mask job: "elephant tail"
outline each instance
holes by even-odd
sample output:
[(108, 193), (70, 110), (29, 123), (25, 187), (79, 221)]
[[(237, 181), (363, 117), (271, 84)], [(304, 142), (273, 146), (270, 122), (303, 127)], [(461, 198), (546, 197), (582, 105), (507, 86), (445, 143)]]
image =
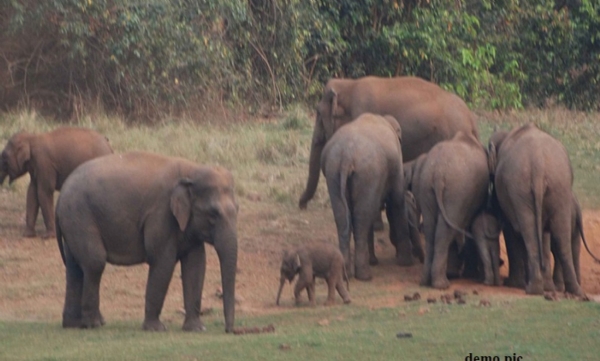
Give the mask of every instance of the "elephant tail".
[(351, 213), (348, 205), (347, 192), (347, 181), (352, 171), (348, 171), (345, 167), (340, 173), (340, 195), (342, 203), (344, 208), (346, 219), (346, 224), (344, 228), (342, 238), (350, 240), (351, 220)]
[[(437, 204), (441, 214), (448, 226), (463, 235), (469, 238), (474, 239), (473, 235), (467, 231), (458, 226), (453, 222), (451, 221), (446, 212), (443, 201), (443, 189), (444, 189), (443, 185), (438, 183), (434, 185), (434, 191)], [(459, 244), (459, 248), (463, 248), (461, 247), (465, 244)]]
[(576, 212), (577, 210), (576, 219), (576, 226), (581, 237), (583, 241), (585, 247), (590, 256), (593, 258), (596, 263), (600, 263), (600, 259), (598, 258), (593, 254), (588, 246), (588, 244), (584, 235), (583, 228), (582, 216), (580, 208), (578, 204), (577, 207)]
[(64, 265), (66, 266), (66, 260), (64, 248), (63, 237), (60, 225), (58, 212), (55, 216), (55, 223), (56, 237), (61, 257)]

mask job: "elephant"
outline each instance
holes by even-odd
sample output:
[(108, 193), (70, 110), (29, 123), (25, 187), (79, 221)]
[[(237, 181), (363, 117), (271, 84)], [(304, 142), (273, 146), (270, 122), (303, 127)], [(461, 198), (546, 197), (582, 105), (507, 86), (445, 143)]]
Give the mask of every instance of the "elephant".
[[(509, 273), (508, 286), (523, 277), (517, 273), (518, 267), (526, 268), (527, 282), (525, 288), (527, 294), (543, 294), (544, 290), (553, 290), (553, 284), (543, 275), (549, 265), (545, 261), (544, 243), (551, 244), (555, 254), (561, 266), (566, 291), (579, 296), (584, 294), (578, 281), (575, 268), (572, 244), (573, 224), (573, 207), (569, 206), (573, 201), (573, 172), (567, 151), (559, 141), (531, 123), (507, 131), (498, 131), (492, 134), (489, 143), (489, 166), (494, 182), (495, 195), (506, 224), (504, 228), (509, 262)], [(519, 255), (527, 255), (523, 262), (518, 259)], [(547, 233), (548, 240), (544, 241), (544, 233)]]
[(54, 190), (59, 191), (70, 173), (81, 164), (93, 158), (113, 153), (106, 137), (90, 129), (71, 127), (63, 127), (46, 133), (36, 134), (21, 132), (14, 134), (9, 140), (2, 153), (0, 164), (0, 185), (8, 175), (10, 183), (29, 172), (30, 177), (30, 183), (28, 187), (26, 201), (26, 226), (23, 236), (28, 237), (36, 237), (35, 225), (39, 209), (41, 208), (46, 230), (41, 238), (50, 238), (55, 236), (54, 203)]
[(200, 319), (202, 292), (206, 267), (205, 243), (213, 245), (219, 258), (222, 283), (225, 332), (233, 332), (235, 304), (235, 284), (237, 261), (237, 221), (238, 205), (234, 191), (234, 180), (229, 170), (216, 166), (206, 166), (184, 159), (143, 152), (131, 152), (97, 158), (78, 167), (66, 181), (57, 202), (56, 219), (58, 245), (66, 270), (66, 289), (62, 327), (94, 328), (105, 324), (99, 308), (99, 285), (106, 263), (124, 266), (145, 263), (150, 266), (146, 290), (143, 330), (161, 331), (166, 329), (159, 318), (175, 265), (180, 261), (185, 315), (183, 331), (201, 331), (206, 329)]
[[(377, 259), (374, 254), (373, 237), (373, 223), (380, 213), (380, 207), (385, 202), (388, 221), (390, 225), (390, 240), (396, 248), (396, 257), (399, 264), (410, 265), (414, 263), (409, 237), (408, 223), (405, 216), (404, 185), (401, 145), (401, 129), (393, 117), (384, 117), (368, 113), (343, 126), (336, 132), (325, 146), (320, 163), (325, 177), (336, 224), (340, 249), (344, 257), (348, 273), (360, 280), (368, 280), (372, 278), (370, 264), (377, 264)], [(354, 235), (355, 247), (354, 268), (351, 264), (350, 245), (351, 231)]]
[(313, 132), (309, 161), (309, 172), (305, 189), (299, 200), (299, 208), (304, 209), (313, 197), (318, 186), (321, 155), (326, 144), (341, 126), (354, 120), (364, 113), (372, 113), (384, 116), (391, 115), (398, 121), (403, 133), (402, 153), (404, 162), (411, 161), (421, 154), (426, 152), (440, 141), (450, 139), (459, 131), (479, 137), (475, 116), (461, 98), (444, 90), (435, 84), (416, 77), (404, 77), (384, 78), (369, 76), (356, 79), (330, 79), (325, 86), (322, 97), (316, 108), (316, 121)]
[[(351, 300), (348, 292), (349, 284), (343, 256), (338, 248), (331, 243), (319, 243), (309, 244), (300, 246), (290, 251), (285, 251), (283, 257), (280, 270), (281, 277), (276, 302), (278, 306), (280, 298), (286, 279), (291, 283), (297, 274), (299, 276), (294, 289), (294, 295), (297, 306), (300, 302), (300, 293), (305, 289), (307, 290), (309, 301), (312, 306), (316, 305), (315, 296), (315, 277), (325, 278), (328, 286), (328, 296), (325, 305), (327, 306), (335, 304), (335, 289), (339, 293), (345, 304), (349, 304)], [(343, 285), (345, 280), (346, 286)]]
[(422, 213), (426, 245), (426, 249), (421, 285), (442, 289), (450, 287), (447, 275), (449, 250), (454, 240), (459, 241), (458, 252), (462, 248), (465, 236), (472, 236), (466, 230), (475, 216), (486, 204), (488, 192), (489, 177), (486, 150), (473, 134), (459, 132), (450, 140), (439, 142), (426, 154), (420, 156), (410, 165), (411, 169), (406, 172), (407, 188), (414, 194), (418, 208), (409, 211)]

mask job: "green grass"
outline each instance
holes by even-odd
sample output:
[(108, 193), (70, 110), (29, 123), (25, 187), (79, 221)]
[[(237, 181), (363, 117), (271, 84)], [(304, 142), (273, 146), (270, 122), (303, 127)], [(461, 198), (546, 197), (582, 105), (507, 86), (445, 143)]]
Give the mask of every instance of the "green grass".
[[(513, 354), (523, 356), (523, 360), (597, 360), (600, 352), (600, 305), (596, 303), (572, 301), (548, 302), (540, 298), (514, 299), (499, 297), (492, 300), (492, 307), (478, 307), (473, 300), (466, 305), (453, 305), (413, 303), (396, 308), (367, 309), (362, 307), (342, 306), (332, 308), (298, 309), (276, 315), (238, 319), (240, 325), (261, 326), (271, 323), (277, 328), (274, 333), (252, 334), (237, 336), (223, 334), (222, 324), (218, 315), (207, 318), (208, 332), (201, 334), (190, 334), (177, 330), (174, 324), (167, 333), (143, 333), (138, 322), (112, 323), (95, 330), (62, 330), (57, 323), (0, 322), (0, 359), (7, 361), (18, 360), (222, 360), (376, 360), (391, 359), (418, 360), (464, 360), (469, 353), (504, 357)], [(395, 336), (399, 332), (410, 332), (414, 337), (399, 339)], [(282, 350), (280, 345), (288, 345), (290, 349)]]

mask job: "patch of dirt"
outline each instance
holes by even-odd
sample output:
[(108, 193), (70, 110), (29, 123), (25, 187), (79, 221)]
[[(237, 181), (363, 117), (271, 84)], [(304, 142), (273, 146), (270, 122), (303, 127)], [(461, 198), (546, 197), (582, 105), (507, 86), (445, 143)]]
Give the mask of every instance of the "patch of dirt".
[[(240, 315), (252, 315), (286, 311), (293, 306), (293, 286), (285, 285), (280, 308), (274, 305), (279, 281), (280, 258), (284, 249), (306, 241), (323, 240), (336, 243), (337, 237), (331, 209), (309, 205), (308, 211), (301, 211), (290, 205), (269, 203), (256, 197), (242, 198), (238, 223), (239, 249), (236, 297), (238, 301), (236, 312)], [(2, 191), (0, 197), (0, 320), (29, 320), (60, 321), (64, 299), (65, 273), (55, 240), (27, 239), (19, 237), (24, 221), (24, 199), (17, 199), (12, 192)], [(404, 295), (420, 292), (421, 302), (435, 298), (439, 301), (442, 294), (449, 294), (458, 289), (469, 294), (477, 293), (483, 299), (486, 295), (501, 294), (524, 296), (524, 290), (501, 287), (490, 287), (468, 280), (451, 280), (451, 289), (442, 291), (418, 286), (422, 266), (400, 267), (394, 263), (394, 251), (385, 233), (379, 231), (376, 235), (376, 252), (381, 263), (373, 269), (374, 279), (370, 282), (350, 281), (350, 293), (354, 304), (372, 307), (394, 307), (404, 303)], [(101, 309), (107, 322), (126, 319), (143, 321), (144, 298), (148, 266), (118, 267), (108, 265), (103, 276), (101, 290)], [(218, 294), (220, 283), (218, 259), (213, 249), (208, 246), (207, 269), (202, 308), (215, 310), (220, 316), (222, 307)], [(183, 301), (179, 267), (174, 273), (161, 318), (173, 328), (181, 328)], [(582, 285), (588, 294), (600, 294), (600, 264), (596, 264), (582, 246), (581, 263)], [(589, 246), (595, 254), (600, 255), (600, 211), (585, 210), (584, 215), (584, 229)], [(322, 306), (326, 297), (326, 285), (320, 280), (316, 285), (317, 303)], [(38, 220), (38, 232), (43, 231), (42, 222)], [(506, 277), (507, 270), (505, 265), (500, 272)], [(341, 308), (342, 300), (337, 295), (337, 301)]]

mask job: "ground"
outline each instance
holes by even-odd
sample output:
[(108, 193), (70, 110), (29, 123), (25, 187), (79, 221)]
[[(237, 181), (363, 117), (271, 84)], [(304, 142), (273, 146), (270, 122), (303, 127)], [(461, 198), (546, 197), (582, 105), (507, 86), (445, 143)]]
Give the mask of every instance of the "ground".
[[(256, 315), (274, 312), (283, 312), (293, 306), (292, 287), (285, 285), (281, 307), (274, 306), (279, 280), (279, 264), (283, 249), (306, 240), (321, 240), (333, 242), (337, 239), (331, 210), (326, 207), (311, 206), (304, 212), (290, 205), (277, 205), (261, 200), (260, 196), (250, 194), (242, 197), (238, 223), (239, 245), (237, 289), (237, 315)], [(24, 200), (19, 192), (2, 189), (0, 193), (0, 320), (33, 320), (59, 322), (61, 317), (65, 286), (65, 272), (55, 239), (24, 238), (20, 236), (24, 223)], [(400, 267), (394, 264), (393, 250), (384, 232), (376, 234), (376, 249), (381, 265), (374, 267), (374, 279), (370, 282), (350, 281), (350, 291), (354, 304), (376, 307), (394, 306), (404, 302), (404, 294), (420, 292), (423, 297), (440, 295), (444, 292), (418, 286), (422, 266)], [(117, 267), (108, 265), (103, 277), (101, 293), (101, 309), (107, 321), (143, 319), (147, 266)], [(202, 308), (221, 312), (221, 302), (217, 296), (220, 286), (218, 260), (213, 249), (209, 247), (207, 271)], [(179, 269), (176, 269), (161, 317), (165, 322), (180, 327), (182, 318), (182, 296)], [(582, 282), (585, 292), (590, 295), (600, 294), (600, 264), (595, 264), (582, 246)], [(600, 211), (584, 210), (584, 230), (591, 250), (600, 256)], [(480, 294), (503, 293), (526, 297), (523, 290), (500, 287), (489, 287), (467, 280), (452, 281), (451, 291), (458, 288), (471, 292), (476, 289)], [(326, 287), (322, 282), (317, 284), (317, 302), (322, 305), (326, 296)], [(37, 232), (43, 231), (42, 222), (38, 220)], [(507, 269), (503, 266), (502, 275), (507, 275)], [(337, 301), (341, 308), (341, 299), (338, 295)]]

